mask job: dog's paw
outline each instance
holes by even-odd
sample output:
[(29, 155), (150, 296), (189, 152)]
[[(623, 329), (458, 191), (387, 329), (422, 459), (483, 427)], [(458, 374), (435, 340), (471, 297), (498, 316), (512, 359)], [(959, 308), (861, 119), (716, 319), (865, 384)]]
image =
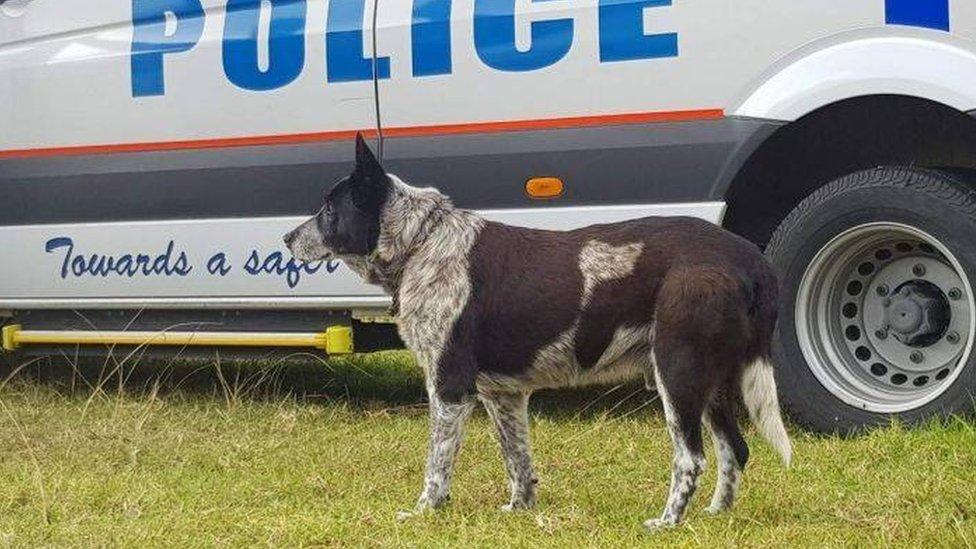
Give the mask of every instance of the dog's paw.
[(403, 522), (422, 515), (432, 513), (433, 509), (428, 506), (419, 506), (411, 510), (401, 510), (396, 513), (396, 520), (399, 522)]
[(524, 504), (518, 503), (509, 503), (503, 505), (499, 507), (500, 510), (507, 513), (517, 512), (525, 510), (530, 509), (530, 506)]
[(531, 509), (535, 507), (535, 500), (529, 500), (528, 501), (522, 500), (516, 500), (507, 504), (500, 506), (500, 510), (504, 512), (516, 512)]
[(674, 522), (659, 518), (647, 519), (643, 524), (644, 528), (651, 532), (661, 531), (673, 528), (677, 525)]
[(729, 507), (721, 506), (711, 506), (711, 505), (705, 509), (705, 512), (713, 516), (721, 514), (727, 511)]
[(401, 510), (396, 513), (396, 520), (399, 522), (403, 522), (430, 512), (433, 510), (427, 505), (419, 504), (411, 510)]
[(432, 500), (423, 496), (412, 510), (401, 510), (396, 513), (396, 520), (402, 522), (421, 515), (434, 513), (439, 508), (445, 505), (450, 500), (449, 496)]

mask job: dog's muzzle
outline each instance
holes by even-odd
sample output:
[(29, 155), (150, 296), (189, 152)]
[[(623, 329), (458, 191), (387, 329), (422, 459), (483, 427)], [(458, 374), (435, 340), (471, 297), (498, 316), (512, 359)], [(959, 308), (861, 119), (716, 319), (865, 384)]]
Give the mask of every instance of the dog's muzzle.
[(293, 251), (292, 246), (297, 237), (298, 228), (287, 233), (283, 236), (283, 240), (286, 246), (289, 250)]
[(333, 254), (329, 249), (322, 244), (322, 238), (318, 231), (314, 218), (294, 229), (283, 236), (284, 243), (295, 258), (301, 261), (310, 262), (325, 260), (330, 259)]

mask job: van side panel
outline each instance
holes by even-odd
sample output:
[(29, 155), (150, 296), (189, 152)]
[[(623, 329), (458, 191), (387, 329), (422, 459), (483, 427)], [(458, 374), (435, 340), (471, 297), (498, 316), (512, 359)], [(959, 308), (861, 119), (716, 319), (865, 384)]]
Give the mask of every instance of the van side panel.
[[(379, 3), (376, 56), (372, 51), (372, 1), (282, 0), (273, 4), (240, 0), (107, 0), (94, 3), (33, 2), (18, 11), (0, 7), (0, 210), (0, 309), (80, 306), (93, 307), (184, 306), (347, 307), (381, 305), (386, 299), (338, 264), (306, 265), (294, 262), (280, 244), (280, 234), (316, 208), (324, 191), (348, 170), (354, 132), (375, 129), (377, 98), (384, 129), (386, 166), (415, 184), (439, 186), (461, 205), (511, 223), (562, 228), (648, 215), (687, 214), (721, 222), (725, 186), (754, 148), (792, 116), (769, 111), (758, 120), (736, 110), (806, 46), (862, 33), (953, 43), (962, 56), (971, 55), (976, 8), (951, 1), (947, 31), (939, 27), (944, 13), (905, 11), (903, 0), (779, 2), (762, 1), (587, 0), (576, 2), (441, 0)], [(558, 199), (534, 202), (524, 195), (525, 180), (539, 175), (563, 178), (567, 191)], [(379, 98), (373, 94), (373, 70), (378, 76)]]

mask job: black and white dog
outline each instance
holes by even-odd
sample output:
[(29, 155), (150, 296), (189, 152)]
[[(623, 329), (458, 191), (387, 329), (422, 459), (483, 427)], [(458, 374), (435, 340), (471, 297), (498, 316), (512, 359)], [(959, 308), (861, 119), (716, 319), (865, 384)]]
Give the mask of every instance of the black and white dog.
[(761, 435), (789, 462), (792, 448), (781, 419), (769, 351), (776, 316), (777, 280), (756, 246), (705, 221), (679, 217), (647, 218), (562, 232), (527, 229), (486, 221), (474, 213), (453, 207), (449, 198), (433, 188), (416, 188), (385, 172), (361, 136), (356, 137), (356, 170), (333, 187), (319, 213), (284, 237), (295, 258), (311, 261), (337, 257), (370, 283), (380, 285), (394, 297), (399, 332), (425, 372), (430, 404), (430, 438), (424, 486), (414, 513), (443, 505), (449, 496), (453, 467), (466, 421), (480, 398), (496, 427), (510, 483), (511, 497), (506, 509), (530, 508), (536, 501), (536, 479), (530, 459), (527, 404), (534, 389), (618, 382), (640, 377), (660, 395), (674, 449), (670, 493), (661, 517), (644, 523), (649, 528), (675, 525), (681, 520), (704, 466), (702, 422), (711, 429), (718, 466), (718, 482), (708, 511), (718, 513), (731, 507), (749, 451), (736, 423), (733, 406), (740, 395)]

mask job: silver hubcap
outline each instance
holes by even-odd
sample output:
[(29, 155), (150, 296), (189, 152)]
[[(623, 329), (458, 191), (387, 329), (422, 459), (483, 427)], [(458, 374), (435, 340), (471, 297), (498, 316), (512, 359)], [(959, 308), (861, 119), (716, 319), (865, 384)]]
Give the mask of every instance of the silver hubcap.
[(812, 260), (804, 275), (797, 295), (795, 322), (800, 348), (812, 372), (830, 392), (848, 404), (873, 412), (892, 413), (914, 409), (938, 397), (952, 384), (968, 358), (974, 339), (976, 304), (971, 287), (958, 261), (941, 243), (923, 231), (898, 223), (872, 223), (850, 229), (829, 242)]

